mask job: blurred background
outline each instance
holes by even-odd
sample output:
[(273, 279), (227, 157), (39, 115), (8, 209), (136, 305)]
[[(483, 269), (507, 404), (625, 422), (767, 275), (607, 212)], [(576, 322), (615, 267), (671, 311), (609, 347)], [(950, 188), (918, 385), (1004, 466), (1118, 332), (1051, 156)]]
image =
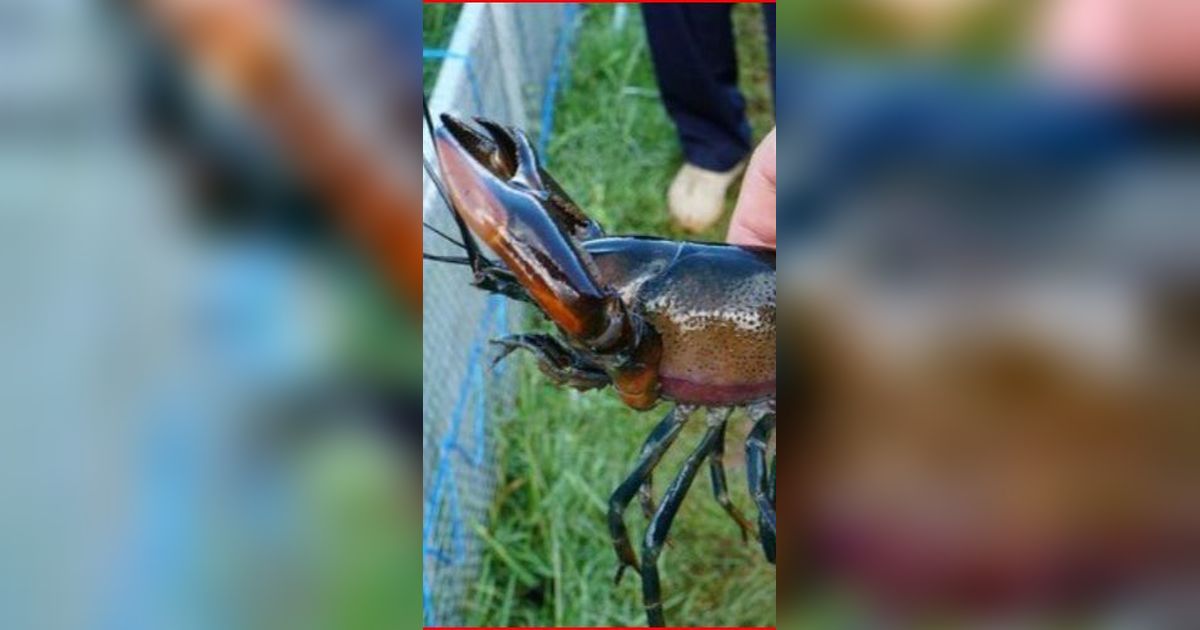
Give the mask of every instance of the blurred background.
[(0, 547), (0, 626), (7, 628), (391, 628), (419, 624), (419, 246), (416, 154), (419, 4), (376, 2), (103, 2), (11, 1), (0, 6), (0, 331), (0, 462)]
[(1200, 503), (1194, 490), (1200, 480), (1200, 371), (1200, 288), (1197, 115), (1200, 110), (1200, 5), (1187, 1), (990, 0), (866, 0), (788, 4), (781, 12), (780, 115), (782, 122), (780, 253), (782, 428), (781, 522), (780, 605), (784, 621), (807, 627), (1193, 627), (1200, 620), (1194, 595), (1200, 585)]

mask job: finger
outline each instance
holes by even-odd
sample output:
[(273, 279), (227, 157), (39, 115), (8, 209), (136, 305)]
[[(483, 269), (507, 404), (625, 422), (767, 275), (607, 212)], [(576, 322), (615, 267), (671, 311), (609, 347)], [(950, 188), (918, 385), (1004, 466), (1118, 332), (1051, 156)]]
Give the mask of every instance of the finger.
[(776, 131), (773, 129), (759, 146), (752, 157), (744, 179), (727, 237), (730, 243), (776, 247)]

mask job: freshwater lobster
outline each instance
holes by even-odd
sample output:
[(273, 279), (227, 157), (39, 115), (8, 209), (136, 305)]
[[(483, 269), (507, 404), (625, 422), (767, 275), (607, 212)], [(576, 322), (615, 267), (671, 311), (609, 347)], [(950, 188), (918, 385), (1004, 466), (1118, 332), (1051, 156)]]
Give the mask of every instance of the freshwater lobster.
[[(426, 168), (454, 215), (466, 256), (425, 255), (429, 260), (468, 265), (474, 273), (473, 286), (537, 306), (556, 326), (561, 335), (517, 334), (492, 341), (500, 347), (498, 361), (517, 349), (531, 352), (542, 372), (557, 384), (585, 390), (612, 385), (626, 405), (646, 411), (663, 399), (675, 404), (644, 442), (633, 471), (613, 493), (608, 504), (608, 523), (618, 561), (616, 582), (630, 566), (641, 575), (648, 624), (664, 625), (657, 560), (680, 505), (706, 458), (717, 500), (745, 535), (754, 528), (729, 500), (723, 458), (726, 424), (734, 408), (745, 407), (755, 423), (746, 442), (747, 478), (758, 513), (758, 534), (767, 559), (774, 564), (776, 535), (774, 455), (768, 468), (769, 441), (775, 425), (776, 300), (775, 250), (637, 236), (606, 236), (598, 224), (587, 217), (540, 164), (538, 155), (523, 131), (477, 117), (476, 126), (443, 113), (439, 129), (425, 111), (442, 176), (426, 160)], [(650, 475), (691, 415), (703, 408), (708, 428), (655, 509), (649, 492)], [(640, 565), (622, 515), (638, 494), (645, 509), (654, 511), (644, 537)], [(496, 262), (482, 256), (476, 235), (500, 258)]]

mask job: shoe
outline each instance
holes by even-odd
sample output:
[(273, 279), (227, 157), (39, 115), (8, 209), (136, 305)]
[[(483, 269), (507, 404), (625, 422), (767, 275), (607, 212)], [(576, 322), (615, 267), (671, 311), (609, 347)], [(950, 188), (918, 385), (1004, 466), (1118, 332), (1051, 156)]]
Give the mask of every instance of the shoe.
[(679, 171), (668, 189), (668, 209), (675, 222), (689, 232), (701, 232), (716, 224), (724, 212), (727, 193), (730, 186), (745, 167), (746, 162), (743, 161), (731, 169), (723, 172), (714, 172), (686, 162)]

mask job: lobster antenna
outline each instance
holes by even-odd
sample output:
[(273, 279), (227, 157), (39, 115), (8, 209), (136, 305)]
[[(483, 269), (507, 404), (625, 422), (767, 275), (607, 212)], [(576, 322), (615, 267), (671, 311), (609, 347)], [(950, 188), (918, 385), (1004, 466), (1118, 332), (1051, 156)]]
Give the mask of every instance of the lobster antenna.
[[(452, 203), (445, 190), (442, 182), (434, 170), (429, 160), (423, 157), (423, 168), (433, 182), (441, 198), (448, 207), (453, 208)], [(435, 134), (427, 96), (423, 92), (423, 117), (432, 142)], [(466, 245), (450, 236), (427, 222), (423, 221), (423, 225), (447, 241), (463, 249), (469, 249)]]
[[(478, 272), (490, 263), (482, 255), (479, 247), (472, 237), (465, 223), (447, 192), (444, 185), (428, 158), (422, 157), (424, 169), (434, 184), (440, 196), (448, 208), (462, 236), (462, 243), (456, 241), (423, 221), (425, 226), (431, 229), (437, 234), (463, 248), (466, 252), (468, 261), (473, 270)], [(423, 116), (432, 141), (435, 133), (427, 95), (423, 94)]]
[(450, 243), (458, 247), (465, 249), (465, 245), (447, 234), (431, 224), (427, 222), (423, 221), (423, 226)]
[(423, 156), (423, 167), (425, 171), (434, 184), (441, 198), (456, 216), (457, 215), (452, 202), (445, 188), (443, 183), (429, 160)]
[(429, 107), (427, 95), (423, 94), (423, 116), (432, 141), (434, 134), (434, 127)]
[(427, 260), (433, 260), (433, 261), (470, 266), (472, 261), (467, 257), (455, 256), (446, 256), (427, 253), (423, 253), (423, 258)]
[[(451, 210), (453, 214), (457, 215), (452, 202), (444, 187), (443, 183), (428, 159), (423, 156), (423, 168), (433, 182), (440, 196), (444, 202)], [(423, 118), (429, 133), (431, 142), (434, 142), (435, 134), (427, 96), (423, 93)], [(465, 247), (461, 243), (445, 237), (456, 244)], [(427, 227), (433, 228), (426, 223)]]
[[(428, 159), (423, 157), (423, 167), (433, 182), (439, 194), (447, 206), (462, 235), (463, 240), (460, 244), (442, 233), (443, 237), (448, 239), (465, 249), (470, 259), (475, 260), (482, 258), (479, 247), (470, 234), (462, 218), (457, 211), (441, 180), (437, 175)], [(442, 234), (434, 229), (435, 233)], [(473, 264), (473, 268), (477, 266)]]

